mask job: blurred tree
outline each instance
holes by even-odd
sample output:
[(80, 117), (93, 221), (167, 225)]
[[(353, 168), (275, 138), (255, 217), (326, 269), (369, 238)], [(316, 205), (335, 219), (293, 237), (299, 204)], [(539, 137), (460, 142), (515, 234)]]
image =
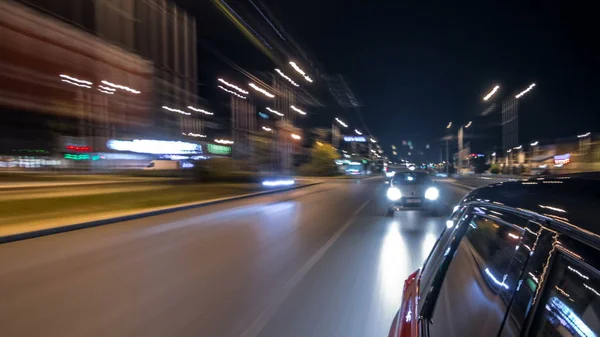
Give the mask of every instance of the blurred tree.
[(273, 171), (274, 167), (274, 161), (275, 157), (274, 148), (274, 141), (272, 137), (258, 136), (251, 136), (252, 150), (251, 163), (260, 171)]
[(336, 168), (335, 160), (339, 158), (339, 155), (336, 149), (330, 144), (318, 142), (313, 147), (311, 153), (311, 162), (300, 167), (299, 172), (304, 175), (316, 175), (320, 176), (327, 175), (333, 175), (337, 173)]

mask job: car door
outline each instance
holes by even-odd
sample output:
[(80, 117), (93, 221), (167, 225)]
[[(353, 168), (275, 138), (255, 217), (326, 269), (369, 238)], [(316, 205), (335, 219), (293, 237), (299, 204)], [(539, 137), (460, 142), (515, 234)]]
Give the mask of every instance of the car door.
[[(532, 284), (521, 288), (515, 299), (515, 303), (520, 297), (529, 298), (526, 316), (522, 318), (520, 325), (511, 324), (508, 319), (500, 336), (578, 336), (585, 337), (600, 336), (600, 251), (597, 244), (599, 238), (588, 234), (577, 238), (556, 232), (552, 237), (551, 245), (546, 245), (543, 250), (539, 251), (540, 259), (545, 259), (541, 272), (537, 274), (527, 272), (523, 274), (525, 282)], [(508, 317), (521, 317), (512, 313), (521, 307), (517, 305), (511, 307), (511, 313)], [(540, 266), (532, 258), (532, 270)], [(527, 295), (530, 287), (535, 289), (529, 297)]]
[(434, 289), (437, 285), (439, 290), (429, 292), (424, 300), (424, 334), (431, 337), (497, 336), (502, 326), (504, 319), (517, 288), (520, 278), (530, 253), (521, 248), (524, 243), (525, 229), (528, 219), (516, 213), (486, 205), (474, 204), (469, 209), (469, 216), (461, 223), (462, 239), (450, 249), (451, 261), (445, 271), (439, 271), (445, 274), (440, 283), (431, 285)]

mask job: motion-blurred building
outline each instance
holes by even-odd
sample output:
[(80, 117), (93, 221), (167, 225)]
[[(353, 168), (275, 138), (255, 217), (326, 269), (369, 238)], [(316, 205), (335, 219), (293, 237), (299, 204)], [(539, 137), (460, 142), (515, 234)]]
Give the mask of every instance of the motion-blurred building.
[[(103, 149), (107, 138), (127, 138), (140, 137), (156, 139), (183, 138), (182, 134), (202, 135), (204, 114), (187, 107), (202, 108), (197, 92), (197, 56), (195, 19), (165, 0), (26, 0), (17, 2), (4, 0), (0, 5), (0, 104), (2, 109), (3, 147), (0, 152), (6, 154), (14, 149), (36, 149), (45, 144), (44, 151), (61, 151), (64, 146), (90, 146), (94, 151)], [(73, 144), (66, 144), (61, 140), (65, 135)], [(50, 150), (48, 144), (53, 144), (55, 148)]]

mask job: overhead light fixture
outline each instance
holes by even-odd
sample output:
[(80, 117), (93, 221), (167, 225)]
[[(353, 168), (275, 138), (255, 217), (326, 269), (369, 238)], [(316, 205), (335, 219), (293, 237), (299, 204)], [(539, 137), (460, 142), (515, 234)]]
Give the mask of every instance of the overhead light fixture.
[(296, 83), (290, 78), (286, 75), (279, 69), (276, 68), (275, 71), (281, 75), (281, 76), (287, 80), (293, 85), (297, 87), (299, 87), (300, 86)]
[(234, 144), (234, 142), (229, 140), (221, 139), (215, 139), (214, 141), (215, 143), (224, 144)]
[(246, 97), (239, 94), (220, 85), (217, 86), (217, 87), (225, 91), (242, 99), (246, 99)]
[(214, 113), (198, 108), (192, 107), (193, 106), (188, 106), (188, 108), (194, 111), (204, 113), (202, 114), (210, 115), (214, 115)]
[(356, 134), (361, 135), (362, 135), (362, 131), (361, 133), (360, 131), (356, 129), (354, 130)]
[(344, 127), (348, 127), (348, 125), (338, 118), (336, 117), (335, 119), (338, 123)]
[(587, 137), (591, 135), (591, 132), (587, 132), (587, 133), (576, 136), (579, 138), (583, 138)]
[(270, 93), (267, 91), (263, 89), (257, 85), (251, 82), (249, 84), (250, 88), (251, 87), (257, 91), (258, 91), (266, 96), (270, 98), (274, 98), (275, 96), (275, 95)]
[(472, 121), (469, 121), (465, 126), (465, 128), (469, 128), (472, 124)]
[(141, 92), (137, 90), (133, 89), (129, 87), (113, 83), (104, 80), (100, 82), (102, 83), (113, 88), (124, 90), (135, 94), (140, 94)]
[(163, 109), (170, 111), (179, 113), (185, 115), (191, 115), (191, 113), (177, 109), (171, 108), (166, 106), (162, 106)]
[(499, 90), (500, 86), (496, 85), (483, 99), (485, 101), (486, 101), (490, 98)]
[(532, 83), (529, 87), (521, 92), (514, 97), (517, 98), (517, 99), (521, 97), (534, 88), (536, 84), (534, 83)]
[(236, 90), (243, 94), (248, 95), (249, 93), (250, 92), (246, 91), (239, 87), (226, 81), (221, 78), (218, 78), (218, 81), (226, 85), (227, 86)]
[(115, 90), (117, 89), (106, 86), (98, 85), (99, 88), (106, 91), (110, 91), (112, 92), (117, 91)]
[(295, 111), (303, 115), (306, 115), (307, 113), (297, 108), (293, 105), (289, 106)]
[(89, 81), (78, 79), (74, 77), (63, 74), (61, 74), (58, 76), (68, 81), (74, 82), (80, 84), (89, 86), (93, 85), (93, 83)]
[(445, 127), (448, 129), (452, 126), (452, 122), (449, 122), (447, 126)]
[(284, 114), (272, 109), (268, 107), (265, 108), (265, 109), (279, 116), (284, 116)]
[(539, 143), (539, 141), (534, 141), (536, 142), (530, 143), (530, 146), (537, 146)]
[(182, 135), (193, 137), (201, 138), (205, 138), (207, 137), (206, 135), (193, 133), (189, 132), (191, 133), (182, 133)]
[(305, 72), (294, 62), (291, 62), (290, 60), (289, 64), (299, 73), (304, 77), (307, 81), (312, 83), (314, 81), (308, 76), (307, 76)]

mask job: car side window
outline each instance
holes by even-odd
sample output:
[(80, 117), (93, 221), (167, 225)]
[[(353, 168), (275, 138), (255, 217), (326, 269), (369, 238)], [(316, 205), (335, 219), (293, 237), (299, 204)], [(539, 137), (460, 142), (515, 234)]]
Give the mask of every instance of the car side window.
[(518, 224), (509, 223), (487, 215), (480, 208), (468, 221), (466, 231), (456, 250), (454, 257), (447, 270), (428, 325), (430, 336), (496, 336), (500, 330), (501, 326), (525, 263), (514, 257), (520, 245), (524, 230), (520, 225), (525, 225), (526, 219), (516, 217)]
[(455, 210), (447, 221), (445, 226), (437, 241), (423, 265), (423, 269), (421, 273), (420, 288), (421, 295), (426, 292), (427, 292), (435, 274), (438, 270), (441, 264), (441, 261), (444, 256), (454, 231), (458, 226), (459, 221), (461, 217), (465, 212), (466, 206), (460, 206)]
[(528, 336), (580, 336), (585, 337), (600, 336), (600, 272), (594, 268), (569, 258), (559, 253), (550, 271), (548, 282), (544, 289), (544, 294), (538, 307)]

